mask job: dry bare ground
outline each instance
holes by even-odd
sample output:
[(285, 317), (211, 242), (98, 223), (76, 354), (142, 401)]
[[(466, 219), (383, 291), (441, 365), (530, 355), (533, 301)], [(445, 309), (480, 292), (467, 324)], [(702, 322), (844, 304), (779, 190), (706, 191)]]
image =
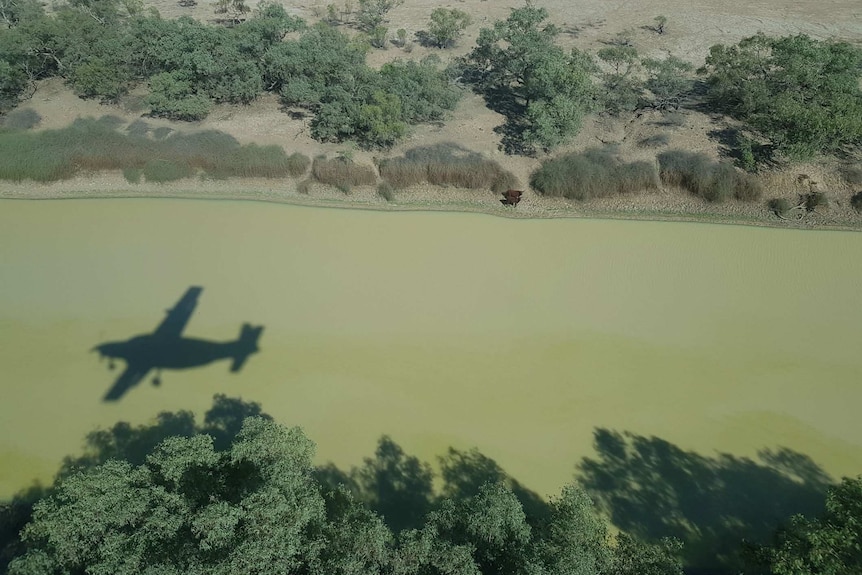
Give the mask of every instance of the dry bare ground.
[[(861, 227), (862, 217), (848, 205), (851, 194), (861, 190), (841, 181), (835, 161), (822, 160), (763, 176), (767, 188), (766, 197), (784, 197), (794, 203), (800, 194), (813, 189), (824, 192), (831, 202), (828, 212), (810, 214), (799, 220), (779, 220), (768, 213), (764, 203), (710, 205), (680, 190), (668, 189), (582, 203), (541, 198), (529, 190), (517, 209), (503, 208), (492, 193), (422, 186), (398, 193), (393, 204), (378, 197), (373, 187), (353, 189), (350, 195), (314, 184), (307, 194), (298, 194), (295, 181), (250, 180), (223, 182), (181, 182), (168, 185), (130, 185), (118, 174), (93, 175), (47, 185), (0, 183), (0, 195), (16, 197), (90, 195), (161, 195), (249, 197), (309, 204), (333, 204), (395, 209), (457, 209), (523, 216), (599, 216), (730, 221), (806, 227)], [(659, 0), (645, 3), (626, 0), (537, 0), (533, 3), (548, 10), (551, 20), (563, 30), (559, 42), (594, 53), (620, 32), (628, 32), (642, 57), (675, 55), (700, 66), (713, 43), (729, 44), (761, 31), (769, 35), (806, 34), (819, 39), (834, 39), (857, 43), (862, 41), (862, 4), (857, 0), (724, 0)], [(720, 157), (720, 143), (708, 134), (732, 125), (728, 118), (684, 109), (677, 125), (667, 125), (658, 113), (648, 111), (617, 120), (598, 117), (590, 118), (574, 142), (554, 154), (610, 143), (616, 144), (625, 158), (653, 160), (660, 150), (677, 148)], [(312, 156), (350, 151), (357, 162), (372, 162), (373, 154), (342, 145), (317, 143), (309, 135), (308, 118), (295, 118), (281, 110), (276, 96), (266, 95), (248, 106), (218, 105), (203, 122), (181, 123), (149, 119), (150, 124), (180, 130), (214, 129), (227, 132), (243, 143), (274, 144)], [(486, 107), (482, 98), (468, 93), (445, 124), (416, 126), (408, 138), (385, 155), (398, 155), (412, 147), (450, 141), (496, 160), (515, 173), (525, 190), (531, 172), (537, 168), (541, 159), (505, 155), (499, 150), (500, 136), (493, 131), (504, 119)], [(521, 0), (407, 0), (389, 14), (389, 30), (406, 29), (409, 37), (426, 28), (431, 11), (438, 7), (456, 7), (471, 15), (473, 22), (455, 48), (444, 50), (423, 47), (415, 41), (410, 52), (393, 46), (370, 53), (368, 63), (374, 67), (396, 58), (417, 59), (434, 52), (445, 62), (470, 50), (480, 29), (508, 16), (510, 9), (524, 5)], [(34, 97), (22, 107), (34, 108), (43, 118), (38, 129), (63, 127), (77, 117), (115, 115), (129, 122), (141, 117), (142, 87), (115, 106), (78, 99), (57, 78), (43, 82)], [(188, 15), (203, 21), (214, 21), (214, 2), (200, 0), (196, 6), (182, 8), (176, 0), (151, 0), (145, 3), (169, 18)], [(313, 23), (325, 12), (327, 0), (280, 0), (288, 11)], [(667, 16), (666, 32), (660, 35), (651, 28), (655, 15)], [(669, 138), (660, 148), (645, 146), (642, 141), (659, 134)], [(332, 0), (342, 10), (346, 0)], [(808, 180), (800, 181), (799, 174), (807, 174)]]

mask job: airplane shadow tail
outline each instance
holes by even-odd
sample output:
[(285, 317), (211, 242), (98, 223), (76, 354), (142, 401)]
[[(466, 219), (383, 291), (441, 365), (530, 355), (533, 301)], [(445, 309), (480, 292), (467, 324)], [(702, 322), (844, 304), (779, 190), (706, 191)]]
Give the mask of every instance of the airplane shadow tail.
[(233, 357), (233, 361), (230, 367), (230, 372), (238, 372), (247, 360), (250, 355), (258, 351), (258, 341), (263, 330), (263, 326), (253, 326), (247, 323), (242, 326), (236, 347), (236, 351)]

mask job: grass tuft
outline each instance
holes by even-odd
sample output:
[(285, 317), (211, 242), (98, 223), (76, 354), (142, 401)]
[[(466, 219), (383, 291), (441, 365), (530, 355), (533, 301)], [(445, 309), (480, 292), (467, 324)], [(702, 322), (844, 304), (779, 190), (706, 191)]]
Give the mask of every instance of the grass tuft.
[(666, 185), (680, 187), (709, 202), (721, 202), (733, 198), (743, 201), (754, 201), (762, 196), (762, 186), (753, 176), (739, 171), (727, 162), (714, 162), (703, 154), (674, 150), (661, 153), (658, 157), (661, 181)]
[(531, 186), (544, 196), (583, 200), (658, 188), (658, 179), (655, 167), (652, 163), (643, 161), (626, 163), (619, 158), (615, 150), (607, 148), (600, 149), (595, 148), (578, 153), (572, 153), (546, 161), (531, 175)]
[(357, 164), (350, 159), (344, 156), (328, 159), (324, 156), (319, 156), (314, 159), (311, 169), (313, 177), (321, 183), (333, 186), (345, 193), (349, 193), (353, 186), (375, 184), (378, 179), (373, 166)]
[(518, 186), (517, 178), (510, 172), (504, 169), (496, 162), (488, 159), (479, 154), (450, 143), (445, 143), (432, 146), (415, 148), (407, 151), (403, 157), (387, 159), (380, 162), (379, 166), (381, 177), (396, 189), (403, 189), (424, 182), (436, 185), (447, 185), (471, 189), (490, 189), (497, 194)]

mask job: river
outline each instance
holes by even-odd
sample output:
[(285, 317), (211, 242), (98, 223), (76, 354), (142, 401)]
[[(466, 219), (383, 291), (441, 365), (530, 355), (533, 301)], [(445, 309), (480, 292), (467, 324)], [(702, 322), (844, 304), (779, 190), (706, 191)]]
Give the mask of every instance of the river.
[[(571, 478), (579, 460), (592, 454), (593, 431), (599, 427), (661, 438), (696, 453), (753, 456), (762, 448), (787, 447), (808, 455), (834, 477), (862, 472), (862, 298), (862, 233), (779, 230), (702, 224), (585, 220), (514, 220), (460, 213), (396, 213), (299, 207), (250, 202), (159, 200), (0, 201), (0, 499), (37, 480), (49, 481), (63, 456), (80, 452), (86, 432), (122, 421), (145, 423), (161, 410), (207, 410), (216, 392), (255, 401), (281, 422), (302, 426), (318, 446), (318, 459), (347, 467), (372, 454), (378, 437), (387, 433), (408, 452), (430, 462), (447, 449), (477, 447), (513, 476), (542, 495), (552, 494)], [(143, 382), (113, 404), (100, 400), (116, 377), (90, 350), (97, 344), (151, 332), (190, 285), (204, 288), (184, 335), (223, 341), (235, 339), (243, 322), (265, 325), (260, 348), (239, 373), (229, 373), (227, 361), (185, 371), (164, 371), (159, 388)]]

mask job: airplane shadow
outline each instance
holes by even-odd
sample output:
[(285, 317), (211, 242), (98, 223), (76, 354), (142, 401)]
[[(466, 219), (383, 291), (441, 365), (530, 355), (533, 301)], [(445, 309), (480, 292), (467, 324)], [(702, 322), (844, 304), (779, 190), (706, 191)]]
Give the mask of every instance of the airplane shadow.
[(166, 369), (177, 370), (201, 367), (223, 359), (231, 360), (230, 372), (240, 371), (250, 355), (259, 351), (258, 342), (264, 327), (243, 323), (237, 340), (221, 342), (187, 337), (183, 337), (182, 333), (195, 309), (203, 287), (191, 286), (172, 309), (167, 310), (167, 315), (151, 334), (138, 335), (124, 341), (105, 342), (94, 347), (101, 357), (109, 359), (109, 368), (113, 370), (116, 360), (121, 359), (127, 366), (104, 396), (103, 401), (117, 401), (151, 372), (156, 371), (152, 381), (154, 385), (161, 385), (161, 370)]

